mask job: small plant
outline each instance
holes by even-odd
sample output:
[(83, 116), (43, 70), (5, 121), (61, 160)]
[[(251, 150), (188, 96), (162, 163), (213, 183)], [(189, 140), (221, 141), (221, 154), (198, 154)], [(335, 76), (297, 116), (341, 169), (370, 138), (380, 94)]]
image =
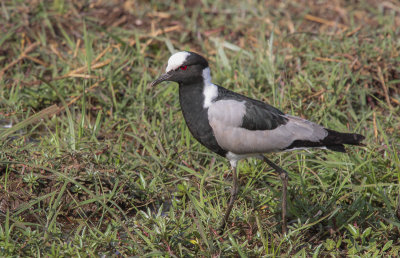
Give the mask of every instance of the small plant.
[(39, 176), (36, 175), (32, 172), (25, 174), (22, 179), (23, 179), (23, 182), (26, 183), (30, 190), (31, 191), (35, 189), (39, 184)]

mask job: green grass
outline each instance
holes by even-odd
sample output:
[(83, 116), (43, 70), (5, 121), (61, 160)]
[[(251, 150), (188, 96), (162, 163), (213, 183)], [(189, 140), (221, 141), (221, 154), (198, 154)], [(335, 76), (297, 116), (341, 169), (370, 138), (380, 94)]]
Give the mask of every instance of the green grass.
[[(387, 1), (383, 4), (364, 2), (357, 3), (340, 2), (340, 6), (329, 2), (314, 1), (307, 4), (294, 2), (218, 1), (164, 1), (129, 1), (112, 5), (102, 1), (85, 4), (57, 1), (5, 1), (0, 7), (0, 208), (0, 256), (133, 256), (330, 256), (397, 256), (400, 250), (398, 205), (400, 188), (400, 40), (399, 5)], [(231, 177), (227, 161), (211, 153), (192, 138), (184, 122), (179, 106), (177, 84), (165, 83), (149, 89), (148, 84), (162, 72), (171, 53), (174, 49), (196, 51), (206, 56), (210, 63), (214, 82), (242, 94), (271, 103), (287, 113), (303, 117), (335, 130), (357, 132), (366, 136), (365, 147), (347, 147), (348, 154), (317, 150), (273, 154), (268, 156), (289, 172), (288, 212), (289, 232), (285, 236), (280, 233), (280, 210), (281, 182), (273, 170), (260, 161), (250, 159), (239, 163), (240, 190), (226, 232), (220, 237), (217, 232), (230, 197)]]

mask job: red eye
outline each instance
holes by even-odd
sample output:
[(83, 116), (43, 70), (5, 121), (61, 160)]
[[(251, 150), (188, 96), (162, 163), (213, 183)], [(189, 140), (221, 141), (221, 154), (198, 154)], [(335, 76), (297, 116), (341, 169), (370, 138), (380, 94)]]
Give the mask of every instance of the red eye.
[(186, 70), (187, 69), (187, 65), (183, 66), (181, 66), (180, 69), (182, 70)]

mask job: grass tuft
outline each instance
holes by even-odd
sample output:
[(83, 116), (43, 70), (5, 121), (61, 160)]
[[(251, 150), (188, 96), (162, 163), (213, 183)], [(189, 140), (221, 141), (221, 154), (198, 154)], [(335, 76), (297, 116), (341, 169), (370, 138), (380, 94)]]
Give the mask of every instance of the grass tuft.
[[(295, 1), (242, 2), (238, 1), (173, 1), (163, 2), (113, 1), (82, 2), (57, 0), (53, 1), (2, 1), (0, 9), (0, 158), (0, 256), (7, 256), (268, 256), (399, 256), (400, 182), (400, 109), (399, 6), (393, 1), (330, 2), (312, 1), (300, 4)], [(177, 87), (174, 83), (166, 83), (151, 89), (147, 85), (164, 70), (169, 55), (176, 50), (189, 50), (201, 53), (209, 59), (214, 82), (235, 91), (272, 104), (288, 113), (306, 118), (338, 131), (357, 132), (366, 136), (365, 147), (347, 147), (348, 154), (317, 150), (282, 153), (269, 156), (289, 172), (288, 212), (289, 230), (286, 236), (280, 233), (280, 211), (281, 183), (274, 171), (263, 163), (253, 159), (239, 163), (240, 192), (225, 233), (221, 235), (217, 233), (230, 196), (231, 178), (227, 161), (211, 153), (192, 138), (180, 112)]]

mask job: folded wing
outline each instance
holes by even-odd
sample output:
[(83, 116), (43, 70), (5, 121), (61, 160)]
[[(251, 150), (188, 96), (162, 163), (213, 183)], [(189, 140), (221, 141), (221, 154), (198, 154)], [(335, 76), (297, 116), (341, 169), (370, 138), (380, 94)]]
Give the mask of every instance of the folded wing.
[(222, 148), (235, 154), (264, 153), (288, 150), (300, 148), (323, 147), (336, 151), (345, 152), (343, 144), (353, 144), (357, 145), (364, 138), (357, 134), (346, 134), (327, 129), (321, 126), (304, 119), (298, 117), (286, 115), (277, 109), (262, 102), (245, 99), (230, 99), (219, 100), (215, 102), (209, 107), (208, 114), (209, 123), (213, 130), (214, 135), (218, 143)]

